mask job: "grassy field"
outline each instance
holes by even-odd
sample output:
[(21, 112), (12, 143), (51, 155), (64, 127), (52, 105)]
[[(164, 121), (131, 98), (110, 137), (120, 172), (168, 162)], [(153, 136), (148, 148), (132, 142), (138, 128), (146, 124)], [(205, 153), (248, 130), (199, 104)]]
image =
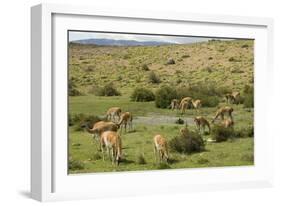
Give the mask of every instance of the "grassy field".
[[(166, 84), (178, 88), (196, 84), (205, 84), (209, 82), (232, 91), (239, 91), (243, 94), (243, 88), (247, 85), (253, 86), (253, 41), (247, 40), (236, 40), (234, 41), (213, 41), (184, 45), (143, 46), (129, 47), (110, 47), (70, 44), (69, 73), (70, 81), (82, 95), (69, 97), (69, 113), (70, 117), (80, 114), (87, 116), (92, 115), (103, 118), (108, 108), (117, 106), (122, 108), (122, 111), (130, 111), (133, 115), (133, 131), (121, 133), (123, 153), (122, 161), (119, 166), (112, 165), (108, 158), (103, 162), (101, 153), (98, 149), (98, 143), (94, 141), (90, 134), (83, 130), (77, 125), (69, 126), (69, 160), (75, 165), (69, 169), (70, 174), (81, 173), (144, 170), (230, 166), (254, 165), (254, 139), (251, 135), (231, 138), (227, 141), (218, 143), (205, 141), (205, 150), (197, 153), (186, 154), (170, 151), (171, 162), (164, 165), (155, 163), (152, 140), (155, 134), (162, 134), (168, 141), (179, 135), (179, 131), (184, 125), (175, 124), (175, 120), (180, 118), (187, 122), (189, 130), (197, 132), (193, 120), (195, 116), (201, 115), (210, 121), (219, 107), (227, 104), (219, 96), (220, 104), (214, 107), (202, 107), (199, 112), (190, 108), (183, 116), (179, 111), (175, 111), (165, 108), (157, 108), (154, 101), (146, 102), (135, 102), (130, 100), (131, 93), (137, 87), (149, 88), (153, 93)], [(245, 108), (243, 104), (232, 105), (235, 124), (234, 132), (244, 131), (253, 126), (253, 108)], [(97, 87), (101, 87), (111, 82), (121, 92), (121, 96), (96, 96), (94, 92)], [(161, 80), (158, 84), (148, 83), (148, 74), (153, 70)], [(203, 134), (203, 140), (213, 139), (213, 134)], [(167, 65), (166, 60), (172, 57), (176, 62), (172, 65)]]

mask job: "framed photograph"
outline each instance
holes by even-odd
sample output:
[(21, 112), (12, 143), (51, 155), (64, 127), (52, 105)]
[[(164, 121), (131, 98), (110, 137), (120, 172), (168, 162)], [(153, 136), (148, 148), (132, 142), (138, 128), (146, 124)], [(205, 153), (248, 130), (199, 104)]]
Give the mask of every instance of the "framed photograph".
[(234, 189), (256, 187), (268, 187), (273, 185), (273, 136), (269, 129), (267, 96), (272, 88), (272, 35), (273, 21), (267, 18), (209, 15), (168, 12), (162, 13), (156, 12), (119, 10), (47, 4), (31, 7), (32, 71), (32, 108), (31, 193), (33, 198), (42, 201), (106, 197), (147, 194)]

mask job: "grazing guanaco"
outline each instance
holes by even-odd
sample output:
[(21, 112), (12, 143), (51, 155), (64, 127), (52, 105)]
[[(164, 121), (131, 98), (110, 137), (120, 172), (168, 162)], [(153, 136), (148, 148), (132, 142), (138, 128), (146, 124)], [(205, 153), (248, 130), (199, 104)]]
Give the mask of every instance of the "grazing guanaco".
[(185, 101), (183, 103), (182, 102), (180, 106), (181, 112), (181, 114), (184, 114), (186, 110), (186, 108), (187, 110), (189, 106), (189, 102)]
[(101, 138), (102, 148), (101, 146), (103, 157), (103, 162), (104, 160), (104, 147), (106, 148), (109, 157), (112, 162), (112, 164), (116, 163), (118, 166), (121, 159), (122, 153), (122, 143), (120, 135), (116, 134), (118, 133), (114, 131), (106, 131), (101, 134)]
[(173, 99), (171, 102), (170, 107), (172, 110), (177, 109), (179, 109), (179, 100), (177, 99)]
[(212, 122), (213, 124), (215, 120), (220, 116), (223, 121), (224, 119), (224, 115), (227, 114), (228, 114), (228, 115), (232, 120), (232, 116), (233, 108), (228, 106), (224, 106), (226, 107), (223, 107), (217, 110), (214, 118), (213, 118)]
[(113, 108), (109, 108), (106, 113), (106, 119), (109, 120), (116, 122), (114, 121), (116, 121), (116, 117), (118, 117), (118, 121), (120, 120), (121, 110), (121, 108), (117, 107), (111, 107)]
[(102, 133), (106, 131), (115, 131), (115, 132), (119, 129), (119, 125), (116, 124), (112, 122), (98, 121), (100, 122), (95, 123), (93, 127), (94, 128), (89, 128), (88, 124), (87, 126), (86, 124), (85, 127), (86, 131), (94, 135), (94, 139), (97, 139), (95, 138), (99, 137), (100, 147), (99, 149), (101, 149), (101, 145), (102, 143), (100, 138)]
[(241, 92), (235, 91), (233, 93), (232, 91), (233, 100), (234, 98), (234, 103), (238, 104), (239, 103), (240, 93)]
[(120, 122), (119, 120), (118, 124), (120, 128), (121, 133), (122, 131), (122, 127), (126, 128), (125, 129), (125, 133), (127, 130), (127, 125), (129, 126), (129, 130), (132, 131), (132, 125), (133, 117), (131, 113), (129, 112), (124, 112), (126, 113), (122, 113), (120, 118)]
[(229, 118), (230, 119), (224, 119), (221, 123), (222, 126), (226, 128), (233, 128), (234, 124), (234, 123), (233, 119)]
[(181, 101), (179, 107), (180, 110), (182, 108), (182, 104), (186, 102), (187, 102), (187, 106), (189, 106), (191, 104), (192, 98), (190, 97), (184, 97)]
[(198, 116), (194, 118), (194, 123), (195, 121), (196, 126), (201, 134), (201, 131), (205, 132), (205, 127), (207, 126), (210, 134), (211, 130), (210, 125), (208, 121), (208, 119), (207, 121), (204, 117), (200, 116)]
[(227, 93), (226, 92), (225, 97), (227, 103), (231, 103), (235, 101), (233, 95), (231, 93)]
[(154, 149), (155, 159), (157, 163), (157, 157), (159, 161), (160, 162), (164, 161), (163, 160), (167, 162), (169, 158), (168, 153), (168, 145), (166, 140), (162, 135), (158, 134), (159, 135), (155, 135), (153, 140), (154, 142)]
[(191, 100), (193, 106), (198, 112), (198, 109), (200, 109), (202, 105), (202, 101), (199, 99), (195, 100)]

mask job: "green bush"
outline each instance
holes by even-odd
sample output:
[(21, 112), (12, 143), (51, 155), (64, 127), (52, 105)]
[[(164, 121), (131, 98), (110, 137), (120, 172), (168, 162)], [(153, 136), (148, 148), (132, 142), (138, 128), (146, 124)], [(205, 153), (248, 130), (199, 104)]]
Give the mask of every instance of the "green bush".
[(96, 93), (95, 95), (98, 96), (119, 96), (122, 94), (114, 87), (113, 83), (110, 83), (104, 86), (105, 87), (97, 88)]
[(244, 94), (243, 103), (245, 108), (253, 108), (254, 106), (254, 90), (253, 86), (245, 85), (244, 90), (243, 89)]
[(69, 170), (80, 170), (84, 169), (84, 163), (80, 161), (76, 160), (70, 159), (68, 165)]
[(78, 114), (70, 115), (69, 116), (68, 122), (69, 126), (74, 126), (74, 130), (77, 131), (81, 131), (83, 130), (82, 126), (86, 124), (90, 127), (91, 127), (97, 122), (102, 120), (97, 116), (93, 115), (88, 115), (81, 113)]
[(153, 101), (155, 100), (155, 96), (153, 92), (151, 90), (144, 88), (136, 88), (133, 92), (130, 98), (131, 98), (131, 101), (140, 102), (144, 102)]
[(71, 96), (79, 96), (83, 94), (77, 89), (75, 84), (72, 80), (71, 78), (68, 83), (68, 95)]
[(184, 124), (184, 120), (180, 118), (179, 118), (174, 122), (177, 124)]
[(220, 125), (214, 125), (212, 129), (212, 133), (213, 137), (216, 142), (222, 142), (228, 140), (230, 138), (235, 137), (235, 134), (233, 128), (226, 128)]
[(178, 152), (181, 153), (185, 153), (189, 154), (195, 152), (199, 152), (204, 150), (204, 142), (200, 134), (190, 131), (190, 132), (182, 134), (182, 135), (174, 137), (174, 138), (169, 141), (169, 145), (172, 151)]
[(164, 86), (162, 87), (156, 91), (155, 96), (155, 101), (156, 107), (161, 108), (168, 108), (170, 106), (171, 100), (177, 98), (176, 90), (171, 87), (167, 86)]
[(149, 83), (158, 84), (161, 82), (160, 78), (152, 71), (151, 71), (148, 76), (148, 81)]
[(146, 164), (146, 161), (143, 154), (138, 154), (136, 158), (137, 165), (138, 164)]

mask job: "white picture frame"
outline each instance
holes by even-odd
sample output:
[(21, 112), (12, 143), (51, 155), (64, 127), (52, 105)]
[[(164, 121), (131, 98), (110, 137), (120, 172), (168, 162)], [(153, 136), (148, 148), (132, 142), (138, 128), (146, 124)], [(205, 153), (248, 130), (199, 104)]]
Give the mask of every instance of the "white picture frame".
[[(31, 197), (37, 200), (44, 201), (63, 200), (147, 194), (203, 191), (261, 187), (269, 187), (273, 185), (273, 141), (274, 137), (269, 128), (267, 108), (269, 104), (264, 97), (272, 87), (273, 67), (273, 31), (273, 20), (268, 18), (244, 17), (167, 12), (158, 12), (123, 10), (116, 10), (108, 8), (94, 8), (90, 7), (50, 4), (41, 4), (31, 8), (31, 47), (32, 51), (31, 70), (31, 92), (32, 96), (31, 103), (32, 112), (31, 147)], [(67, 52), (65, 31), (72, 29), (91, 30), (94, 24), (95, 30), (144, 33), (165, 33), (165, 25), (171, 26), (174, 30), (167, 33), (209, 36), (246, 37), (256, 38), (255, 51), (255, 165), (248, 167), (237, 167), (169, 170), (161, 171), (131, 172), (80, 175), (68, 176), (67, 171), (67, 152), (66, 139), (67, 131), (63, 125), (66, 121), (67, 101), (66, 95), (67, 87), (67, 67), (66, 62)], [(185, 30), (187, 25), (194, 30)]]

